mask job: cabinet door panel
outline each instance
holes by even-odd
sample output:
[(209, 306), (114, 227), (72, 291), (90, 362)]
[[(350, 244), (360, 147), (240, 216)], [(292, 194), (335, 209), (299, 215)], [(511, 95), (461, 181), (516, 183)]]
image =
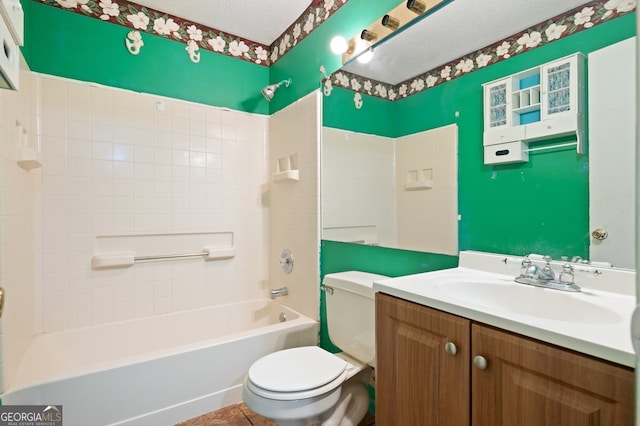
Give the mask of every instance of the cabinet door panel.
[(472, 367), (472, 421), (474, 426), (538, 426), (542, 425), (553, 426), (613, 426), (632, 425), (633, 417), (634, 376), (632, 370), (617, 366), (533, 340), (517, 336), (474, 323), (472, 329), (473, 356), (482, 355), (488, 360), (488, 367), (484, 370)]
[[(379, 293), (376, 296), (376, 342), (377, 352), (376, 401), (376, 424), (384, 426), (411, 425), (428, 426), (469, 425), (469, 348), (470, 324), (468, 320)], [(457, 352), (453, 356), (444, 349), (448, 341), (455, 344)]]

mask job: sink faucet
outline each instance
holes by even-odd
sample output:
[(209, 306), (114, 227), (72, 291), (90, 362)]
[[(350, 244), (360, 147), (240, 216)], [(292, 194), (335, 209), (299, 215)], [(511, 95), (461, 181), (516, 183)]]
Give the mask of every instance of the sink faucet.
[(541, 280), (552, 280), (556, 279), (555, 274), (550, 265), (552, 258), (548, 255), (543, 258), (546, 263), (546, 264), (543, 268), (538, 270), (538, 278)]
[(564, 263), (562, 271), (556, 279), (556, 275), (551, 266), (552, 257), (548, 256), (544, 256), (545, 266), (541, 268), (533, 264), (528, 255), (523, 258), (521, 266), (521, 272), (519, 276), (515, 278), (516, 282), (535, 286), (573, 292), (577, 292), (581, 291), (579, 286), (575, 285), (573, 281), (574, 276), (573, 272), (573, 268), (569, 263)]
[(531, 260), (529, 259), (529, 255), (527, 255), (522, 259), (521, 269), (521, 273), (519, 278), (525, 278), (529, 280), (540, 280), (542, 281), (547, 280), (547, 281), (555, 279), (555, 274), (550, 266), (551, 257), (547, 256), (544, 256), (544, 260), (546, 261), (546, 265), (542, 268), (541, 268), (536, 265), (532, 264)]

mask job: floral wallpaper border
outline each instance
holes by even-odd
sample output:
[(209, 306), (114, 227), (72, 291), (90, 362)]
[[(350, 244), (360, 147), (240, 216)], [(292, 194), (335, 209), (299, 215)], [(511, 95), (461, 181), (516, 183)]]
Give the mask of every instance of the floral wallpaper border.
[(247, 39), (174, 16), (125, 0), (35, 0), (44, 4), (123, 26), (139, 32), (151, 34), (184, 43), (192, 51), (200, 48), (233, 57), (264, 66), (270, 66), (344, 5), (349, 0), (313, 0), (308, 8), (270, 47)]
[(595, 0), (532, 27), (515, 35), (454, 60), (435, 69), (426, 72), (395, 85), (384, 83), (340, 70), (323, 79), (323, 91), (328, 97), (335, 86), (345, 88), (355, 92), (393, 101), (418, 93), (479, 69), (552, 42), (632, 12), (636, 7), (636, 0)]

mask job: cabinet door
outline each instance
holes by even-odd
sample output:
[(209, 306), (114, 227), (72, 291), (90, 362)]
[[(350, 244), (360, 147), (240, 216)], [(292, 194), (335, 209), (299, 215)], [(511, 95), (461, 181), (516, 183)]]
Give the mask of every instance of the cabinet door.
[(509, 107), (509, 97), (511, 94), (511, 80), (506, 78), (487, 85), (484, 88), (485, 110), (485, 131), (497, 128), (511, 126)]
[(525, 130), (523, 126), (513, 122), (512, 99), (512, 78), (509, 77), (486, 85), (484, 88), (484, 125), (483, 142), (485, 146), (523, 140), (525, 136)]
[(541, 104), (541, 120), (545, 120), (566, 115), (577, 116), (581, 111), (581, 102), (579, 102), (580, 92), (579, 88), (582, 87), (583, 75), (583, 55), (577, 54), (566, 58), (546, 64), (541, 69), (541, 85), (542, 89)]
[(487, 362), (486, 370), (472, 366), (472, 426), (624, 426), (633, 424), (634, 374), (631, 370), (543, 343), (477, 324), (472, 325), (472, 357), (483, 356)]
[[(424, 426), (469, 425), (469, 389), (470, 321), (465, 319), (386, 295), (376, 293), (376, 337), (377, 359), (376, 382), (376, 424), (384, 426), (414, 425)], [(455, 355), (452, 346), (446, 343), (453, 343), (456, 348)]]

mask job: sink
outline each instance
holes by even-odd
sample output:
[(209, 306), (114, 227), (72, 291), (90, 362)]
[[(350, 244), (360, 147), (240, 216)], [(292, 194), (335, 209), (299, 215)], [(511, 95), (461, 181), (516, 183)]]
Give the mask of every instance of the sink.
[(584, 324), (614, 324), (624, 320), (623, 316), (606, 306), (602, 306), (602, 297), (590, 292), (576, 293), (568, 293), (556, 290), (537, 287), (516, 283), (512, 280), (483, 280), (471, 279), (467, 278), (463, 280), (445, 278), (434, 283), (438, 290), (448, 296), (470, 304), (480, 305), (492, 310), (497, 310), (562, 322), (578, 322)]

